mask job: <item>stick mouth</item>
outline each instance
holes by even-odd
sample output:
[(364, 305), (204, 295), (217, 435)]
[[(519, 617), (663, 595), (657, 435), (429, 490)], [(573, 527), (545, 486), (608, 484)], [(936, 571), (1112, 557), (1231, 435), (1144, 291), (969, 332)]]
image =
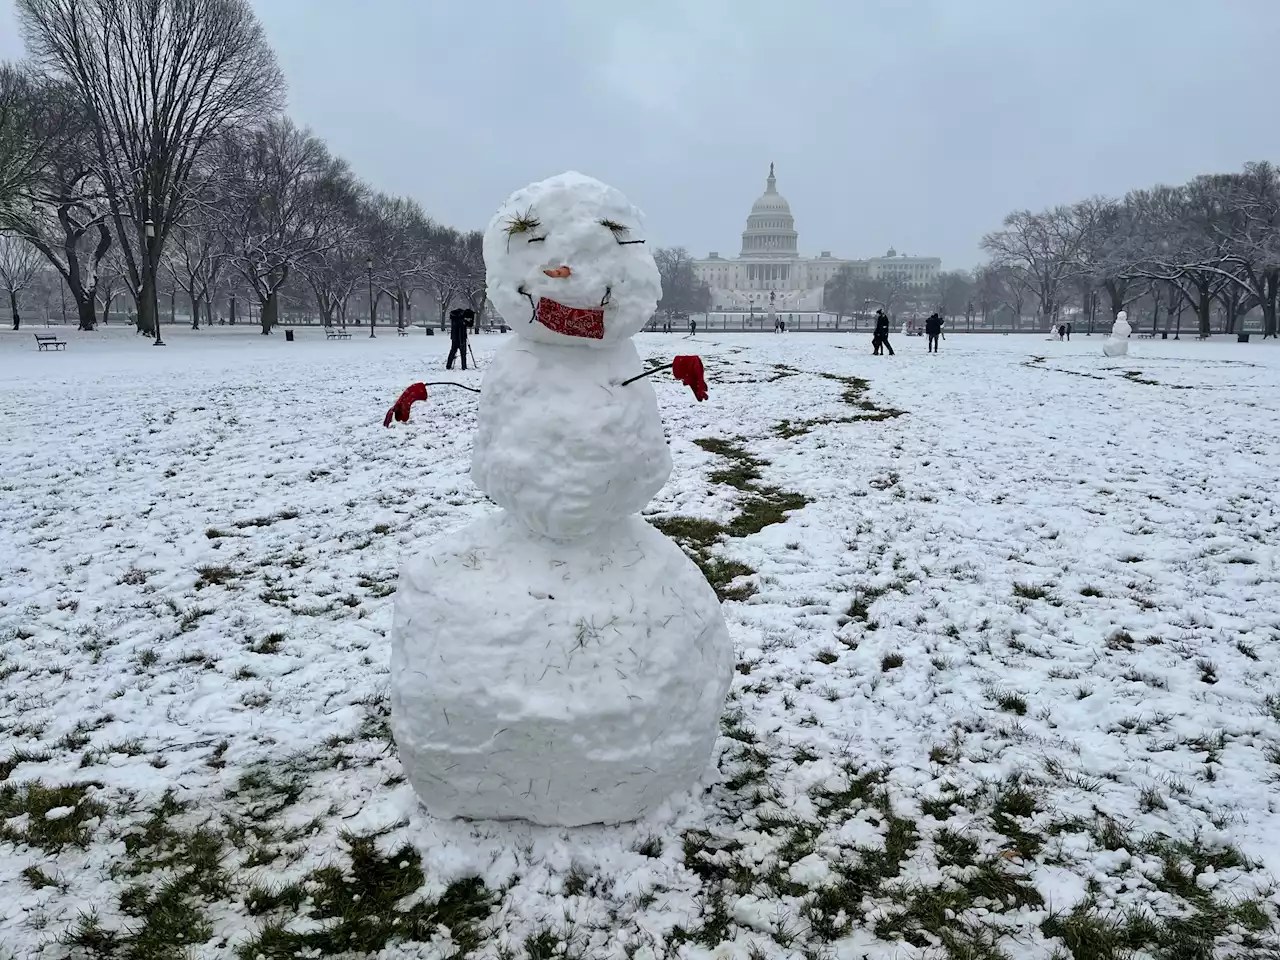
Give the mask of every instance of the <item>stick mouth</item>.
[(581, 308), (569, 307), (544, 297), (539, 299), (535, 307), (534, 318), (549, 330), (567, 336), (600, 340), (604, 339), (604, 308)]

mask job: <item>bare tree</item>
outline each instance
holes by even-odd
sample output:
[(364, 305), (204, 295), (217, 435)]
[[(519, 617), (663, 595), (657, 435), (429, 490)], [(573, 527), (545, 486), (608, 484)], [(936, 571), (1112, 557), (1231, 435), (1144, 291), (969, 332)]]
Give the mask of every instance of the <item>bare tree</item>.
[(77, 308), (80, 330), (92, 330), (97, 323), (95, 309), (99, 265), (114, 243), (108, 224), (110, 211), (94, 165), (95, 150), (82, 105), (70, 85), (36, 78), (27, 89), (38, 92), (43, 108), (29, 117), (46, 128), (40, 162), (26, 181), (22, 203), (9, 206), (4, 218), (7, 228), (25, 238), (40, 251), (61, 276)]
[(660, 274), (662, 295), (656, 309), (669, 319), (676, 314), (698, 313), (706, 311), (710, 305), (710, 287), (698, 278), (694, 269), (694, 259), (685, 247), (661, 248), (654, 251), (654, 258)]
[(1247, 163), (1242, 174), (1226, 178), (1218, 183), (1224, 190), (1224, 214), (1217, 227), (1225, 234), (1233, 265), (1226, 270), (1229, 282), (1218, 297), (1228, 310), (1227, 327), (1230, 332), (1238, 314), (1256, 305), (1263, 311), (1263, 339), (1277, 336), (1277, 300), (1280, 295), (1280, 171), (1269, 162)]
[(23, 238), (11, 233), (0, 233), (0, 285), (8, 293), (13, 331), (19, 330), (21, 322), (18, 300), (19, 293), (31, 286), (40, 272), (41, 256), (38, 250)]
[(320, 139), (286, 119), (273, 120), (243, 141), (226, 137), (222, 142), (228, 187), (222, 206), (222, 228), (228, 244), (229, 258), (251, 288), (259, 303), (262, 333), (267, 335), (278, 321), (278, 293), (288, 280), (293, 269), (336, 243), (356, 185), (344, 162), (333, 157)]
[(53, 84), (29, 69), (11, 64), (0, 64), (0, 229), (14, 227), (13, 217), (23, 216), (27, 202), (45, 164), (71, 130), (68, 113), (64, 108), (62, 92)]
[(966, 271), (945, 271), (939, 274), (935, 286), (935, 300), (937, 312), (945, 319), (951, 318), (966, 308), (974, 293), (974, 278)]
[(1130, 195), (1141, 219), (1143, 244), (1132, 268), (1135, 273), (1153, 280), (1165, 281), (1180, 291), (1197, 314), (1200, 337), (1210, 337), (1213, 300), (1224, 284), (1231, 282), (1229, 270), (1234, 264), (1222, 229), (1224, 213), (1222, 184), (1213, 177), (1199, 177), (1182, 187), (1158, 186), (1149, 190), (1134, 192)]
[(158, 321), (156, 272), (171, 232), (184, 213), (194, 165), (205, 150), (223, 131), (253, 126), (280, 108), (284, 80), (247, 0), (16, 0), (29, 50), (44, 66), (73, 85), (86, 110), (96, 150), (96, 172), (104, 188), (131, 288), (138, 298), (138, 312), (148, 326)]
[(868, 282), (865, 287), (866, 296), (864, 300), (882, 307), (891, 318), (895, 316), (898, 307), (905, 304), (911, 285), (906, 275), (898, 272), (886, 272), (879, 277)]
[(1038, 214), (1023, 210), (1012, 213), (1004, 219), (1004, 229), (990, 234), (983, 238), (982, 244), (997, 263), (1008, 268), (1010, 278), (1038, 301), (1042, 329), (1048, 330), (1056, 318), (1063, 285), (1080, 272), (1080, 249), (1088, 230), (1077, 209), (1060, 206)]
[(842, 317), (856, 313), (858, 305), (861, 301), (862, 289), (848, 266), (840, 268), (824, 285), (822, 299), (822, 310), (836, 314), (836, 327), (838, 330)]
[(482, 231), (470, 231), (457, 237), (455, 267), (458, 293), (479, 318), (482, 313), (487, 295), (487, 279), (482, 247), (483, 237)]

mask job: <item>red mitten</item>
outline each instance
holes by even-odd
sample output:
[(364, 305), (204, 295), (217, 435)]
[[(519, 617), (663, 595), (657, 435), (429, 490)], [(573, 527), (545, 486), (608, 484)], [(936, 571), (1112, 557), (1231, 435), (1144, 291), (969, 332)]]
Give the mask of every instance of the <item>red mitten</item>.
[(410, 385), (400, 396), (392, 407), (388, 410), (384, 420), (384, 427), (389, 427), (393, 419), (398, 422), (408, 421), (413, 403), (419, 401), (425, 401), (427, 397), (427, 391), (424, 383), (419, 382)]
[(708, 389), (704, 377), (704, 368), (700, 357), (693, 355), (675, 356), (672, 365), (672, 373), (679, 380), (691, 388), (696, 398), (700, 402), (708, 399)]

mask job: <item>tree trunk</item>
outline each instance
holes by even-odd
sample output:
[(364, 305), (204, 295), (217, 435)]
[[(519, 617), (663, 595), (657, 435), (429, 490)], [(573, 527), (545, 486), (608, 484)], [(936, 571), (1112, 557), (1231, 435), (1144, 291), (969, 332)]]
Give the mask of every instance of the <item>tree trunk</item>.
[(1198, 321), (1199, 337), (1208, 339), (1211, 335), (1211, 312), (1212, 300), (1206, 284), (1197, 284), (1197, 296), (1193, 305), (1196, 311)]
[(1111, 313), (1113, 321), (1125, 307), (1125, 296), (1128, 286), (1127, 282), (1114, 279), (1109, 279), (1103, 282), (1110, 299)]
[(82, 331), (93, 331), (96, 327), (98, 320), (96, 313), (96, 305), (92, 299), (77, 299), (75, 301), (78, 318), (78, 329)]
[(1273, 296), (1269, 298), (1265, 298), (1261, 305), (1263, 314), (1263, 338), (1277, 337), (1277, 299)]
[(10, 289), (9, 293), (12, 321), (12, 330), (19, 331), (21, 322), (16, 294), (16, 290)]
[(141, 281), (135, 298), (139, 327), (140, 331), (152, 336), (158, 336), (159, 324), (158, 292), (154, 267), (149, 261), (142, 264)]
[(1261, 294), (1260, 303), (1263, 313), (1263, 339), (1277, 337), (1277, 301), (1280, 296), (1280, 270), (1273, 269), (1267, 271), (1261, 279)]
[(405, 296), (402, 291), (396, 298), (397, 320), (397, 328), (403, 331), (405, 324)]
[(192, 330), (200, 330), (200, 297), (192, 290), (187, 290), (191, 304), (192, 324)]
[(278, 312), (278, 296), (276, 290), (272, 290), (264, 299), (260, 297), (260, 313), (261, 331), (262, 335), (268, 335), (277, 322)]
[(235, 325), (237, 317), (237, 306), (236, 297), (233, 293), (229, 298), (229, 317), (228, 321), (229, 325)]

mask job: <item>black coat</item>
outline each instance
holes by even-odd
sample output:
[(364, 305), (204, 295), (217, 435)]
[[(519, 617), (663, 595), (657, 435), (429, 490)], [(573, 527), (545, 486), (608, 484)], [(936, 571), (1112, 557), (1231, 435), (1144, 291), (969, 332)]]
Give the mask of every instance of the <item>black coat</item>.
[(470, 319), (461, 318), (451, 319), (450, 334), (452, 343), (465, 343), (468, 333), (468, 328), (473, 324)]
[(874, 336), (880, 338), (887, 338), (889, 334), (889, 320), (887, 316), (878, 316), (876, 320), (874, 331)]
[(940, 334), (943, 326), (943, 320), (937, 316), (932, 316), (927, 319), (925, 324), (927, 336), (936, 336)]

